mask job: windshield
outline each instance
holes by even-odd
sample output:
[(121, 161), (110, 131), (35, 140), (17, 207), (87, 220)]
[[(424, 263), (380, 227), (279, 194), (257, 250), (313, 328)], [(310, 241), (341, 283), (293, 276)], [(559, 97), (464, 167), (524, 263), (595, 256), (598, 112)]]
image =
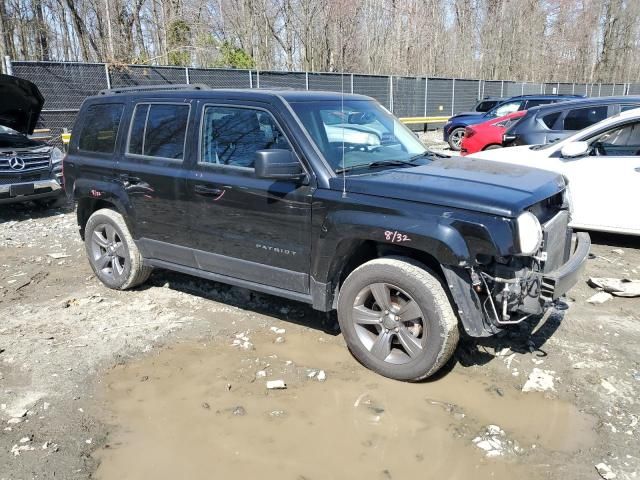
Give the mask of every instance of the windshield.
[(413, 133), (376, 102), (365, 100), (355, 100), (343, 101), (292, 102), (292, 107), (315, 143), (334, 172), (349, 171), (361, 166), (379, 167), (400, 165), (404, 162), (410, 162), (427, 153), (426, 149)]

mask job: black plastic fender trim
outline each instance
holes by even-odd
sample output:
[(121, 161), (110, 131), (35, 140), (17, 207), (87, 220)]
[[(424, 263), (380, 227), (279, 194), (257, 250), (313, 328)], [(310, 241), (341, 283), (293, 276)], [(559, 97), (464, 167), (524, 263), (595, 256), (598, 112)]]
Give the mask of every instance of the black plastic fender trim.
[(441, 265), (451, 294), (458, 310), (458, 314), (465, 332), (472, 337), (486, 337), (494, 335), (501, 330), (488, 321), (483, 313), (479, 298), (477, 294), (473, 289), (469, 275), (464, 268), (444, 265)]

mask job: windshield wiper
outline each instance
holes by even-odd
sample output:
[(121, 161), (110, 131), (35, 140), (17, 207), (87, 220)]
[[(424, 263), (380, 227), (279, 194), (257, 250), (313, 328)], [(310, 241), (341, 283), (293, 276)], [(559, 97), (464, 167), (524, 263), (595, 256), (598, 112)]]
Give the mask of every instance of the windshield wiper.
[(414, 161), (418, 159), (428, 157), (449, 158), (449, 156), (429, 149), (428, 147), (424, 152), (413, 156), (408, 160), (413, 161)]
[[(406, 160), (397, 159), (393, 160), (383, 160), (375, 161), (368, 163), (353, 165), (347, 167), (335, 169), (335, 173), (340, 173), (352, 171), (358, 169), (368, 169), (386, 166), (394, 166), (409, 165), (414, 166), (414, 160), (420, 157), (416, 156)], [(422, 156), (423, 154), (419, 155)]]

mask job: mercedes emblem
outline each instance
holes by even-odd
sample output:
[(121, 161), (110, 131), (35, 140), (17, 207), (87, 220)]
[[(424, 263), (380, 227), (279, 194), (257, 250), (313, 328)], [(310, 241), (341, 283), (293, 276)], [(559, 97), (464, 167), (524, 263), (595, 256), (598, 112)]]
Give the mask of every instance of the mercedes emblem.
[(9, 159), (9, 165), (12, 169), (17, 170), (23, 170), (25, 167), (25, 163), (23, 159), (19, 157), (13, 157)]

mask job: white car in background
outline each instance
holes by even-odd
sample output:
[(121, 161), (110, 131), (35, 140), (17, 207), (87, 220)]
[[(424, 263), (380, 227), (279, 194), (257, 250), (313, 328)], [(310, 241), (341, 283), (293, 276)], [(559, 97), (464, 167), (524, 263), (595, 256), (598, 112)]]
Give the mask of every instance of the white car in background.
[(627, 111), (599, 122), (559, 142), (545, 145), (530, 145), (483, 151), (470, 155), (470, 157), (528, 166), (559, 172), (568, 179), (572, 208), (572, 226), (581, 229), (640, 235), (640, 108)]

